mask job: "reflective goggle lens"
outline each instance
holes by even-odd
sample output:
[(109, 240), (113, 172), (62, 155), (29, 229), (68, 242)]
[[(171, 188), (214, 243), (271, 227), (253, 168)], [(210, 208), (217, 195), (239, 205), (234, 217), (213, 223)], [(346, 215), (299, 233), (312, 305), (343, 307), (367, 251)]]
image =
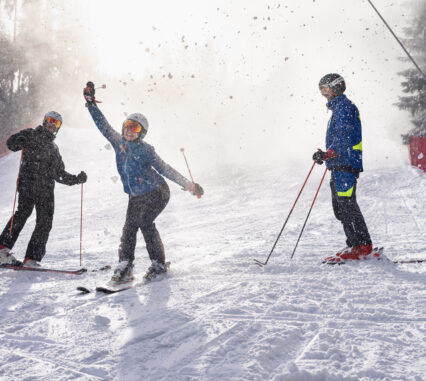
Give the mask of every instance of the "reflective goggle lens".
[(138, 123), (134, 121), (130, 120), (126, 120), (123, 125), (124, 128), (128, 129), (134, 133), (140, 133), (142, 130), (142, 126)]
[(61, 125), (61, 121), (58, 120), (51, 117), (47, 117), (46, 119), (45, 117), (45, 122), (48, 124), (54, 124), (58, 129)]

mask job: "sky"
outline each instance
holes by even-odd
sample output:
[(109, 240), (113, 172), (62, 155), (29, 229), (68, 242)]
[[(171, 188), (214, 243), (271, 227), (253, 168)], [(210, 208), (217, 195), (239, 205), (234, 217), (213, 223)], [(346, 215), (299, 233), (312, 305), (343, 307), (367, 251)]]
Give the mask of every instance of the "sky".
[[(408, 161), (407, 147), (402, 145), (400, 135), (410, 129), (410, 115), (394, 106), (402, 92), (398, 72), (410, 67), (411, 63), (400, 60), (404, 53), (366, 0), (349, 1), (329, 0), (246, 1), (240, 0), (212, 1), (186, 0), (182, 1), (102, 0), (64, 2), (52, 0), (52, 5), (58, 12), (54, 23), (75, 23), (74, 35), (66, 39), (66, 49), (78, 49), (83, 41), (91, 47), (87, 71), (76, 76), (65, 93), (69, 100), (52, 100), (52, 108), (61, 109), (70, 126), (93, 128), (93, 124), (81, 101), (81, 90), (87, 80), (92, 80), (98, 86), (106, 82), (107, 88), (96, 93), (103, 102), (100, 106), (113, 126), (119, 131), (125, 115), (141, 111), (150, 121), (150, 130), (146, 139), (164, 159), (172, 164), (182, 159), (179, 148), (184, 146), (197, 171), (226, 167), (255, 166), (260, 167), (309, 165), (313, 150), (324, 147), (326, 125), (330, 115), (318, 90), (318, 81), (325, 74), (336, 71), (346, 79), (348, 96), (358, 106), (363, 124), (363, 140), (365, 168), (374, 168), (402, 164)], [(374, 3), (397, 34), (403, 38), (403, 28), (409, 24), (416, 4), (424, 0), (402, 1), (375, 0)], [(41, 26), (41, 32), (45, 34), (48, 26)], [(89, 58), (85, 50), (81, 59)]]
[[(140, 107), (136, 101), (141, 101), (143, 112), (153, 121), (152, 138), (157, 143), (170, 137), (172, 142), (187, 146), (198, 156), (209, 156), (212, 160), (263, 165), (298, 162), (310, 156), (312, 151), (324, 145), (325, 128), (330, 114), (318, 92), (317, 83), (324, 74), (334, 72), (342, 73), (347, 83), (347, 94), (359, 107), (364, 127), (365, 158), (372, 167), (389, 165), (407, 160), (406, 147), (400, 145), (400, 137), (409, 123), (409, 115), (393, 106), (401, 93), (399, 72), (411, 64), (399, 61), (403, 52), (367, 1), (336, 1), (328, 0), (306, 1), (187, 1), (179, 2), (163, 1), (153, 2), (124, 0), (119, 2), (91, 1), (90, 6), (100, 71), (117, 74), (125, 85), (120, 88), (127, 101), (121, 108)], [(403, 3), (376, 0), (375, 4), (398, 35), (403, 35), (403, 27), (409, 23), (411, 9)], [(152, 75), (151, 89), (132, 88), (132, 80)], [(105, 91), (105, 100), (116, 95)], [(382, 141), (381, 147), (374, 146), (370, 143)], [(118, 107), (116, 123), (122, 117)]]

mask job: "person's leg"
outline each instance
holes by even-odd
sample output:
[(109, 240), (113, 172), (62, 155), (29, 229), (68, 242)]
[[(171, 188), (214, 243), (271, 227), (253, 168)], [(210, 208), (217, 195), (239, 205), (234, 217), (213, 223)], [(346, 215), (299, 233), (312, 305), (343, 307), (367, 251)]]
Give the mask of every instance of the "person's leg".
[(42, 260), (46, 251), (46, 247), (52, 226), (54, 213), (54, 208), (55, 204), (54, 199), (54, 191), (52, 189), (41, 195), (37, 199), (35, 203), (36, 215), (36, 225), (28, 245), (25, 258), (34, 260), (38, 262)]
[(331, 176), (330, 185), (332, 200), (333, 211), (337, 220), (339, 220), (342, 224), (343, 228), (346, 238), (346, 244), (349, 248), (353, 246), (350, 240), (350, 238), (352, 235), (348, 225), (343, 223), (343, 220), (344, 212), (342, 209), (342, 205), (339, 201), (338, 194), (337, 196), (336, 184), (334, 176), (334, 172), (332, 172)]
[(371, 244), (371, 239), (363, 216), (356, 199), (356, 193), (357, 183), (355, 175), (351, 173), (339, 172), (335, 172), (335, 190), (334, 195), (337, 212), (336, 217), (342, 222), (344, 230), (351, 247)]
[(165, 263), (165, 256), (164, 247), (159, 233), (154, 222), (157, 217), (165, 208), (170, 198), (170, 192), (167, 185), (158, 188), (155, 190), (144, 196), (144, 205), (139, 216), (139, 225), (142, 232), (151, 261), (156, 261), (159, 263)]
[(14, 215), (13, 221), (12, 231), (10, 235), (10, 228), (12, 221), (12, 219), (9, 220), (0, 236), (0, 245), (7, 247), (8, 249), (12, 249), (22, 230), (27, 220), (30, 216), (34, 208), (35, 200), (27, 193), (23, 192), (19, 192), (17, 209)]
[(136, 243), (137, 234), (139, 227), (138, 218), (142, 204), (138, 202), (138, 197), (129, 198), (129, 199), (125, 223), (122, 231), (121, 242), (119, 248), (119, 262), (127, 261), (131, 265), (134, 260), (134, 255)]

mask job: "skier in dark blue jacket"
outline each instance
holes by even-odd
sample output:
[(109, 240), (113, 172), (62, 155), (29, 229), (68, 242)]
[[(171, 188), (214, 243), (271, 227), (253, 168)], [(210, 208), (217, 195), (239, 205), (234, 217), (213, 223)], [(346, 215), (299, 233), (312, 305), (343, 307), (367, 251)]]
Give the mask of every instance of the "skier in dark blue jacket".
[(119, 263), (112, 278), (116, 283), (133, 279), (132, 273), (137, 232), (141, 229), (152, 264), (144, 278), (150, 279), (163, 272), (167, 272), (164, 249), (159, 233), (155, 225), (154, 220), (166, 206), (170, 197), (170, 190), (163, 176), (182, 186), (186, 190), (199, 197), (204, 193), (201, 186), (188, 180), (159, 157), (152, 146), (148, 144), (143, 140), (148, 130), (148, 121), (141, 113), (130, 114), (124, 122), (120, 133), (112, 128), (96, 104), (94, 83), (88, 82), (84, 91), (84, 95), (88, 109), (96, 125), (100, 131), (111, 144), (116, 154), (116, 163), (124, 188), (124, 192), (129, 195), (129, 200), (125, 224), (123, 229), (119, 251)]
[(343, 94), (346, 88), (345, 80), (338, 74), (333, 73), (325, 76), (319, 81), (319, 87), (322, 95), (328, 99), (327, 108), (333, 111), (328, 124), (326, 138), (326, 151), (317, 150), (312, 157), (319, 165), (326, 161), (327, 168), (331, 171), (331, 178), (330, 182), (333, 208), (336, 218), (341, 221), (347, 239), (346, 241), (347, 247), (336, 254), (332, 261), (338, 261), (342, 259), (359, 259), (363, 256), (369, 255), (372, 251), (372, 242), (364, 219), (356, 200), (356, 186), (359, 173), (363, 171), (362, 160), (362, 139), (360, 115), (356, 106)]

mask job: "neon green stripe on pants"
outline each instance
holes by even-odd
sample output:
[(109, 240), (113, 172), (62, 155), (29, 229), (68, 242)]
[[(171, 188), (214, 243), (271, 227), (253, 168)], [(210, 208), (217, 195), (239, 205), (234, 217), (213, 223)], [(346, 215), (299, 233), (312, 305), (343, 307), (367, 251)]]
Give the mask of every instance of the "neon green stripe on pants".
[(351, 187), (350, 189), (344, 192), (337, 192), (337, 195), (340, 197), (351, 197), (354, 189), (354, 187)]

